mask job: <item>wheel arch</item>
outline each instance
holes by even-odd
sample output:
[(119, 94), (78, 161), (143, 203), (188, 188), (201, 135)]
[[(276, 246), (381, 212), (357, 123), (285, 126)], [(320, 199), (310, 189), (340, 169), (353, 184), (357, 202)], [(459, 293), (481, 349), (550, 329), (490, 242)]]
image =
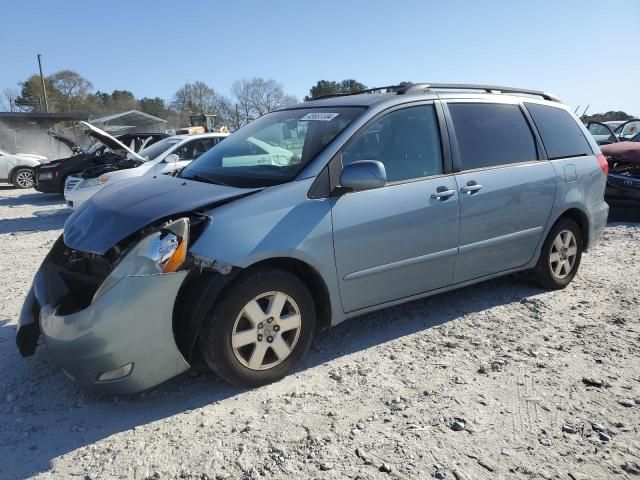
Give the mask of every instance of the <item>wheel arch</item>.
[(35, 167), (27, 165), (15, 165), (10, 171), (8, 175), (8, 179), (10, 183), (13, 183), (15, 173), (20, 170), (23, 169), (30, 170), (35, 180)]
[(581, 230), (583, 238), (583, 251), (586, 251), (588, 248), (590, 240), (589, 235), (589, 219), (587, 214), (582, 210), (576, 207), (573, 207), (566, 210), (558, 217), (554, 223), (554, 225), (560, 220), (566, 218), (571, 219), (577, 223)]
[(173, 318), (173, 331), (177, 346), (187, 361), (191, 361), (196, 354), (195, 347), (203, 321), (223, 296), (236, 284), (237, 280), (257, 269), (266, 268), (283, 270), (291, 273), (298, 277), (309, 290), (314, 300), (317, 329), (329, 328), (332, 316), (330, 292), (319, 272), (306, 262), (292, 257), (275, 257), (256, 262), (243, 268), (233, 267), (230, 273), (225, 275), (212, 271), (196, 269), (192, 270), (183, 283), (174, 303)]
[(319, 329), (329, 328), (331, 324), (331, 300), (328, 288), (319, 272), (313, 267), (307, 263), (299, 259), (291, 257), (274, 257), (254, 263), (245, 270), (249, 271), (258, 268), (270, 268), (284, 270), (293, 274), (299, 278), (309, 290), (314, 300), (316, 315), (316, 323)]

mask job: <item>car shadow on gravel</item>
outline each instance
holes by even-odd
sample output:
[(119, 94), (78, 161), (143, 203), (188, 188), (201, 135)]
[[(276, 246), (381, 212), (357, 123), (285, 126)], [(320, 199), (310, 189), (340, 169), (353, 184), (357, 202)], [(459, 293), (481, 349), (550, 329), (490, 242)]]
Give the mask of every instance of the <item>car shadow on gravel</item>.
[(65, 203), (64, 199), (61, 195), (36, 192), (33, 190), (27, 190), (22, 194), (18, 196), (3, 196), (2, 193), (7, 190), (13, 190), (15, 189), (0, 188), (0, 206), (16, 207), (25, 206), (46, 206), (61, 205)]
[(34, 217), (20, 217), (16, 218), (0, 219), (0, 234), (26, 234), (32, 232), (41, 232), (62, 229), (66, 220), (72, 212), (70, 209), (50, 209), (36, 212)]
[[(0, 319), (0, 377), (5, 388), (0, 403), (6, 400), (4, 412), (0, 406), (0, 424), (7, 425), (18, 422), (16, 427), (0, 429), (0, 456), (7, 461), (0, 469), (0, 476), (27, 477), (49, 470), (53, 459), (71, 451), (94, 443), (112, 435), (154, 422), (170, 418), (213, 403), (234, 398), (239, 401), (251, 391), (228, 385), (214, 375), (196, 367), (189, 372), (140, 395), (96, 398), (84, 395), (55, 365), (45, 348), (39, 347), (34, 356), (26, 359), (20, 357), (14, 344), (15, 327)], [(543, 292), (538, 288), (511, 276), (419, 300), (352, 319), (332, 329), (319, 333), (308, 356), (296, 374), (344, 356), (358, 352), (500, 305), (521, 301)]]

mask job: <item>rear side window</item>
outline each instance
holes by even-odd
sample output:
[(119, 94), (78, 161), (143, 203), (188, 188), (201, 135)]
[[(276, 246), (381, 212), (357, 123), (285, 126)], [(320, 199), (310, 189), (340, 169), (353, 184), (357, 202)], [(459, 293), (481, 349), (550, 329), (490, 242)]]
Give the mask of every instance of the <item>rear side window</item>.
[(589, 144), (575, 120), (568, 112), (563, 109), (544, 105), (529, 103), (525, 103), (526, 107), (530, 114), (540, 134), (549, 159), (554, 159), (588, 155), (593, 154)]
[(513, 105), (486, 103), (449, 103), (448, 108), (451, 115), (458, 146), (462, 170), (467, 170), (535, 160), (538, 158), (535, 141), (530, 128), (519, 106)]

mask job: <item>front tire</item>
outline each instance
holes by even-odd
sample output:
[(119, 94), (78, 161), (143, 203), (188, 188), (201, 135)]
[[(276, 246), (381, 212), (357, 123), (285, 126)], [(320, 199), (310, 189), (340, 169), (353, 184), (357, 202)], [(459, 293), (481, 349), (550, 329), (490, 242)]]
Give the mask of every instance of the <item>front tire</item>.
[(24, 189), (33, 188), (34, 184), (34, 177), (33, 170), (29, 168), (18, 168), (12, 175), (11, 183), (17, 188)]
[(259, 269), (241, 276), (214, 306), (202, 326), (198, 341), (205, 362), (215, 373), (228, 382), (241, 387), (255, 387), (279, 380), (291, 373), (308, 352), (315, 329), (315, 309), (313, 299), (309, 291), (299, 278), (289, 272), (273, 269)]
[(582, 230), (574, 220), (567, 218), (562, 218), (552, 228), (544, 242), (538, 262), (533, 271), (533, 279), (545, 288), (553, 290), (564, 289), (574, 278), (580, 265), (583, 248), (583, 241)]

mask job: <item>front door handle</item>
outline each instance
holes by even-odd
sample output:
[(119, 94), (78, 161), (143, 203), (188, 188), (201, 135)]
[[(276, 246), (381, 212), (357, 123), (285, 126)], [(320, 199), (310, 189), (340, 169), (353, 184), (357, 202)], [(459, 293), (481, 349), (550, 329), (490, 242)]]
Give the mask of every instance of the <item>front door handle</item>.
[(455, 195), (456, 191), (445, 186), (441, 186), (437, 188), (436, 193), (432, 194), (430, 198), (440, 200), (445, 200), (450, 197), (454, 195)]
[(472, 180), (467, 183), (467, 185), (461, 188), (461, 192), (463, 193), (472, 194), (482, 189), (482, 185), (478, 184), (477, 182)]

